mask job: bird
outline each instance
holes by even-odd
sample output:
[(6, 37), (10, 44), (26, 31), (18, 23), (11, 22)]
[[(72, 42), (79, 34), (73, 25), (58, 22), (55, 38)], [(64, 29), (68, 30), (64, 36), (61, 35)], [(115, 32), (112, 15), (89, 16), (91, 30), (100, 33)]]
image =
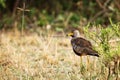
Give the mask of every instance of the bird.
[(86, 55), (99, 57), (99, 55), (97, 51), (93, 49), (93, 47), (90, 41), (87, 40), (81, 37), (80, 38), (80, 34), (78, 30), (74, 30), (73, 32), (67, 34), (67, 36), (71, 36), (72, 37), (71, 42), (72, 48), (75, 54), (79, 56), (86, 56)]

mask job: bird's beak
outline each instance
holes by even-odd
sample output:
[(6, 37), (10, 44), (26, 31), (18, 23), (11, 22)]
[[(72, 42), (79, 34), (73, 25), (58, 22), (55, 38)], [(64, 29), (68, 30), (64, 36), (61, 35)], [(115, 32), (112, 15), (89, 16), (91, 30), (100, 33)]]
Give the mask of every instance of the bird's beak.
[(67, 36), (73, 36), (73, 33), (68, 33)]

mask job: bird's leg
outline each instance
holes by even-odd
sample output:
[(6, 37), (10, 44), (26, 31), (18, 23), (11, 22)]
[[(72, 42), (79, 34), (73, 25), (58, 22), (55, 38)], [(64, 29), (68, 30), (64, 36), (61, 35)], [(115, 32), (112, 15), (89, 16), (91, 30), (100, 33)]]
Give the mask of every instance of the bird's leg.
[(93, 61), (94, 67), (94, 71), (96, 68), (96, 56), (95, 59)]
[(83, 64), (82, 56), (80, 56), (80, 72), (81, 70), (82, 69), (84, 65)]
[(84, 67), (83, 63), (82, 56), (80, 56), (80, 71), (81, 73)]
[(87, 66), (86, 64), (87, 68), (86, 66), (87, 70), (89, 70), (89, 65), (90, 61), (89, 63), (89, 57), (87, 55)]
[(80, 64), (83, 65), (82, 63), (83, 61), (82, 60), (82, 56), (80, 56)]

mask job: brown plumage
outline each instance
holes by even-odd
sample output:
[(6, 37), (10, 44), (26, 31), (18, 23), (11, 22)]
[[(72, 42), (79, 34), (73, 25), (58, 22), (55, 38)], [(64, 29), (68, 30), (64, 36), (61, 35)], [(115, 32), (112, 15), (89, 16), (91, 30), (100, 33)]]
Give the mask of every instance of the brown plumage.
[(79, 35), (80, 35), (78, 30), (76, 30), (72, 33), (70, 33), (67, 35), (72, 37), (71, 42), (73, 50), (75, 53), (76, 54), (79, 56), (89, 55), (94, 56), (95, 56), (99, 57), (98, 52), (94, 50), (91, 43), (87, 40), (83, 38), (79, 37)]

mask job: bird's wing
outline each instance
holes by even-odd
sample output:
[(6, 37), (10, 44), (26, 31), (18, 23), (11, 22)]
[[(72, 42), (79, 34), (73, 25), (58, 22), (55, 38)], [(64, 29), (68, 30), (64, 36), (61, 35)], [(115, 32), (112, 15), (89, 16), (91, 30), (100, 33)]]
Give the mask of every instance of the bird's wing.
[(91, 42), (83, 38), (79, 37), (77, 38), (72, 40), (72, 44), (73, 42), (76, 46), (85, 47), (92, 48), (92, 44), (90, 43)]
[(73, 39), (71, 42), (73, 47), (74, 52), (78, 55), (80, 56), (83, 55), (89, 55), (98, 56), (97, 52), (98, 54), (98, 52), (94, 50), (93, 51), (92, 45), (88, 40), (81, 38), (75, 38), (77, 39)]
[(88, 40), (78, 37), (79, 38), (75, 38), (71, 40), (71, 42), (73, 49), (76, 54), (81, 55), (81, 53), (83, 53), (86, 47), (87, 48), (92, 49), (92, 45)]

